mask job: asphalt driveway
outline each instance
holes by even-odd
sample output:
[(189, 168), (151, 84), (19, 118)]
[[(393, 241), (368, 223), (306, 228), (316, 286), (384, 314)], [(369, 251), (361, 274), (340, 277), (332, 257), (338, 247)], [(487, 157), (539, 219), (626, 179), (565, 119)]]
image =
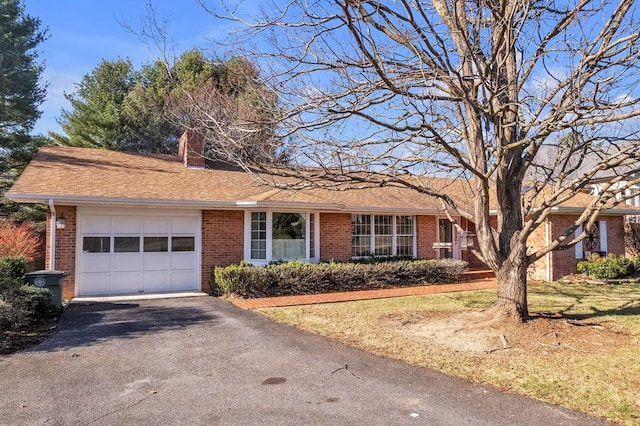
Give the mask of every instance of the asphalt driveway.
[(208, 297), (188, 298), (68, 306), (53, 338), (27, 352), (0, 358), (0, 424), (97, 425), (394, 425), (582, 425), (603, 423), (580, 414), (522, 397), (504, 394), (490, 387), (474, 385), (428, 370), (372, 355), (274, 322), (256, 313), (242, 310), (225, 301)]

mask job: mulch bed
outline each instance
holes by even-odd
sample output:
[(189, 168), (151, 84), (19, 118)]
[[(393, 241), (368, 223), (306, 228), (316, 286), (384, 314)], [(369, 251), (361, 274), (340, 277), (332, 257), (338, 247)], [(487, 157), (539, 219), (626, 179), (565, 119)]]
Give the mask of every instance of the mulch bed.
[(33, 326), (19, 329), (5, 330), (0, 330), (0, 355), (6, 355), (27, 349), (48, 339), (56, 331), (58, 318), (48, 318)]

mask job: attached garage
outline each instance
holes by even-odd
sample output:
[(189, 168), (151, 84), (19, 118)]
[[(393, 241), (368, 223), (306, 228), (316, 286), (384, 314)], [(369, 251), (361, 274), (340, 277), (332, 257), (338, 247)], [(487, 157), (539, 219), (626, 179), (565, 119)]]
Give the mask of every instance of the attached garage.
[(200, 212), (155, 212), (128, 210), (110, 212), (102, 210), (78, 209), (76, 251), (76, 296), (84, 296), (149, 293), (196, 290), (200, 290), (200, 239), (201, 219)]

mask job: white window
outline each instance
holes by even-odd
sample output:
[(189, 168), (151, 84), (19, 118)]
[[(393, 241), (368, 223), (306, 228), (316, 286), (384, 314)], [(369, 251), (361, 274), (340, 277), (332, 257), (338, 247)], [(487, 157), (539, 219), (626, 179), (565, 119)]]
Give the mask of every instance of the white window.
[(416, 251), (415, 242), (415, 221), (413, 216), (389, 215), (372, 215), (354, 214), (352, 217), (352, 257), (360, 257), (373, 255), (378, 256), (415, 256)]
[(316, 246), (317, 242), (317, 222), (315, 213), (303, 212), (296, 212), (260, 211), (246, 213), (247, 238), (246, 245), (249, 249), (245, 254), (246, 259), (255, 264), (263, 264), (273, 261), (301, 260), (308, 261), (317, 261), (316, 256), (319, 250)]

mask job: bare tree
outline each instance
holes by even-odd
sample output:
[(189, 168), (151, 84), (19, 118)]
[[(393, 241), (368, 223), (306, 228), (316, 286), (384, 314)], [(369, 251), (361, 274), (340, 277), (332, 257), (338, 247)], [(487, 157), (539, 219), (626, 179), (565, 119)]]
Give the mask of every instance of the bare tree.
[(257, 68), (245, 58), (232, 58), (225, 61), (206, 59), (200, 51), (192, 50), (182, 55), (179, 61), (169, 68), (173, 86), (166, 96), (167, 101), (166, 116), (170, 121), (183, 129), (193, 131), (202, 135), (208, 143), (208, 148), (205, 154), (209, 159), (237, 163), (271, 163), (287, 161), (278, 139), (273, 136), (279, 114), (277, 95), (261, 82)]
[[(297, 176), (304, 185), (324, 185), (328, 182), (342, 182), (341, 188), (380, 185), (407, 187), (439, 198), (450, 219), (465, 218), (475, 223), (479, 245), (478, 256), (495, 272), (499, 285), (496, 312), (520, 320), (528, 317), (526, 268), (552, 250), (570, 247), (585, 236), (574, 238), (577, 227), (590, 228), (600, 211), (621, 201), (614, 198), (639, 180), (631, 175), (639, 170), (638, 127), (640, 114), (638, 9), (633, 0), (429, 0), (337, 0), (318, 2), (293, 0), (270, 3), (265, 13), (253, 19), (231, 8), (212, 8), (201, 2), (209, 14), (244, 25), (237, 34), (244, 45), (253, 42), (250, 52), (259, 52), (259, 67), (272, 72), (267, 80), (285, 110), (276, 137), (287, 142), (292, 158), (304, 168), (262, 168), (270, 173)], [(600, 175), (609, 176), (603, 190), (559, 239), (540, 249), (532, 250), (527, 241), (549, 214)], [(474, 205), (470, 212), (455, 202), (433, 176), (446, 176), (465, 181)], [(497, 221), (492, 224), (492, 209), (497, 210)]]

